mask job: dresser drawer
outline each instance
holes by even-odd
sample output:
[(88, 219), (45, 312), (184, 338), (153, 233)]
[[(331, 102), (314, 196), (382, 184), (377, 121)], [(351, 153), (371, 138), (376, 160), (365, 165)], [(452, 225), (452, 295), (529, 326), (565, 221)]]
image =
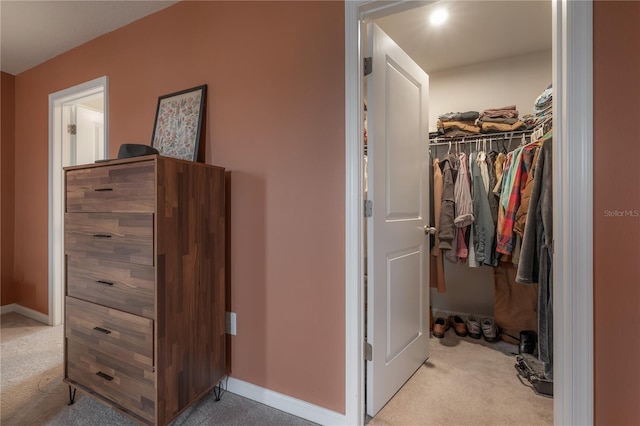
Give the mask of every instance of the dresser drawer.
[(66, 211), (71, 212), (153, 212), (155, 203), (155, 166), (153, 161), (92, 167), (84, 169), (70, 170), (66, 172)]
[(87, 391), (118, 405), (123, 409), (144, 419), (149, 422), (153, 423), (155, 419), (156, 396), (155, 391), (155, 373), (149, 371), (136, 369), (92, 347), (84, 345), (70, 339), (66, 340), (66, 352), (67, 356), (66, 375), (67, 379), (80, 385)]
[(66, 294), (73, 297), (149, 318), (155, 318), (154, 302), (155, 296), (155, 267), (121, 262), (117, 262), (96, 258), (81, 258), (67, 257), (67, 290)]
[(65, 337), (117, 359), (122, 363), (130, 364), (138, 369), (152, 371), (153, 367), (153, 320), (80, 300), (67, 296), (66, 300), (65, 323)]
[(153, 214), (149, 213), (65, 213), (65, 254), (81, 259), (87, 257), (96, 258), (147, 265), (153, 265)]

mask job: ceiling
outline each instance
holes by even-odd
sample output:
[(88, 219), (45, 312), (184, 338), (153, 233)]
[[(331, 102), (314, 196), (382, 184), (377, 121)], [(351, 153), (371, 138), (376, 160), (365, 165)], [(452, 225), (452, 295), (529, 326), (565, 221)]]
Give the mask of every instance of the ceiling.
[[(483, 62), (545, 50), (552, 50), (552, 1), (546, 0), (524, 1), (520, 0), (486, 1), (450, 1), (441, 1), (376, 20), (375, 22), (410, 56), (428, 73)], [(446, 23), (437, 27), (430, 24), (428, 19), (431, 12), (438, 7), (445, 7), (450, 14)]]
[(177, 1), (154, 0), (100, 1), (68, 1), (50, 0), (46, 1), (0, 0), (0, 69), (5, 72), (16, 75), (64, 52), (143, 17), (175, 4)]
[[(413, 9), (375, 21), (426, 71), (432, 72), (551, 48), (551, 0), (525, 1), (471, 1), (449, 0)], [(0, 0), (0, 70), (16, 75), (66, 51), (136, 20), (177, 3), (177, 1), (154, 0), (100, 1), (50, 1)], [(436, 28), (428, 24), (428, 14), (435, 7), (445, 5), (449, 10), (449, 20), (445, 25)]]

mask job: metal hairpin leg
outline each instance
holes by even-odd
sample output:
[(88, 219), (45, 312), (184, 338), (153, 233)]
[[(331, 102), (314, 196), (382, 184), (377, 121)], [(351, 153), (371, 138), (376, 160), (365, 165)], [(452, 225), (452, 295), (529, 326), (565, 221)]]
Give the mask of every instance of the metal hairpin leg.
[(77, 388), (74, 388), (73, 391), (71, 385), (69, 385), (69, 397), (70, 401), (68, 405), (72, 405), (75, 401), (75, 397)]
[(220, 383), (213, 388), (213, 390), (215, 398), (215, 402), (220, 401), (222, 393), (222, 389), (220, 385)]

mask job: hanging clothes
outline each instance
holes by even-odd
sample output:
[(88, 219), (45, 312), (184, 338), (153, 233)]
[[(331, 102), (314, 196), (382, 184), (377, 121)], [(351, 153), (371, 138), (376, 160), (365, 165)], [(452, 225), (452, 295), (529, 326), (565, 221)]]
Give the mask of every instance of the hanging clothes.
[(522, 238), (524, 234), (524, 228), (526, 223), (528, 210), (535, 173), (536, 164), (539, 152), (539, 149), (536, 149), (531, 163), (531, 169), (529, 173), (527, 181), (522, 192), (521, 204), (516, 214), (514, 225), (514, 232)]
[(472, 228), (476, 261), (480, 264), (485, 263), (487, 257), (491, 257), (491, 253), (492, 237), (495, 232), (495, 228), (491, 214), (486, 188), (482, 176), (480, 163), (484, 163), (486, 168), (484, 161), (485, 155), (477, 155), (475, 161), (471, 161), (471, 166), (473, 201), (474, 222)]
[(459, 159), (459, 168), (457, 177), (454, 185), (455, 215), (454, 223), (457, 229), (457, 246), (456, 255), (460, 261), (466, 262), (468, 255), (467, 238), (466, 234), (470, 225), (474, 222), (472, 203), (467, 167), (467, 157), (465, 153), (461, 153)]
[(469, 177), (470, 185), (470, 192), (472, 200), (472, 209), (474, 212), (474, 222), (470, 226), (467, 233), (468, 237), (468, 266), (476, 268), (481, 266), (482, 263), (478, 261), (476, 257), (475, 236), (474, 226), (476, 218), (476, 212), (473, 206), (473, 185), (474, 177), (472, 171), (472, 163), (476, 162), (477, 153), (471, 152), (468, 157), (468, 166), (467, 168)]
[(440, 164), (443, 177), (443, 187), (439, 226), (438, 230), (439, 244), (439, 248), (443, 250), (452, 250), (456, 231), (454, 223), (455, 213), (454, 185), (457, 174), (457, 165), (458, 161), (455, 155), (449, 154)]
[(538, 336), (539, 358), (545, 365), (545, 374), (547, 379), (552, 379), (553, 363), (553, 283), (552, 244), (553, 238), (552, 187), (552, 139), (549, 135), (543, 142), (538, 155), (525, 228), (522, 247), (521, 260), (518, 266), (516, 281), (522, 283), (538, 283)]
[(526, 184), (534, 152), (538, 147), (538, 143), (535, 142), (518, 148), (513, 152), (514, 160), (506, 179), (506, 186), (501, 195), (501, 205), (504, 209), (504, 214), (503, 219), (499, 225), (497, 231), (497, 238), (498, 238), (496, 250), (500, 253), (512, 256), (515, 245), (515, 236), (513, 229), (516, 214), (520, 204), (522, 187)]
[(494, 230), (490, 235), (487, 235), (487, 243), (486, 241), (487, 250), (484, 261), (485, 265), (492, 266), (498, 266), (498, 261), (497, 256), (495, 251), (496, 241), (495, 227), (497, 226), (498, 206), (498, 197), (494, 194), (493, 189), (497, 183), (496, 171), (499, 166), (497, 161), (499, 154), (495, 151), (491, 151), (486, 157), (489, 180), (488, 194), (487, 197), (489, 208)]
[[(446, 288), (444, 274), (444, 254), (440, 246), (439, 232), (434, 235), (435, 241), (430, 253), (431, 255), (431, 277), (430, 286), (436, 288), (439, 293), (445, 292)], [(433, 160), (433, 208), (434, 226), (438, 231), (440, 228), (440, 218), (442, 201), (443, 187), (443, 176), (439, 161), (437, 158)]]

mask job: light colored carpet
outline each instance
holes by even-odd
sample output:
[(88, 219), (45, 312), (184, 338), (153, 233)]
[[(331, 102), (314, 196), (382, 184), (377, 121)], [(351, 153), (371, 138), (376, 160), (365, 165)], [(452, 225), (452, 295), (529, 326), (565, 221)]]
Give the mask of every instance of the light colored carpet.
[[(0, 413), (0, 425), (5, 426), (21, 425), (84, 426), (132, 426), (136, 423), (79, 391), (73, 405), (69, 406), (68, 385), (63, 382), (63, 326), (50, 327), (15, 313), (1, 315), (0, 356), (0, 386), (1, 390)], [(217, 403), (211, 393), (192, 406), (172, 422), (173, 426), (188, 425), (226, 425), (230, 426), (267, 425), (315, 425), (310, 422), (226, 391)]]
[[(444, 339), (430, 338), (431, 357), (415, 374), (375, 418), (368, 421), (368, 426), (470, 425), (553, 425), (553, 399), (537, 395), (519, 381), (514, 368), (516, 347), (502, 343), (491, 344), (484, 341), (457, 337), (450, 329)], [(1, 316), (0, 355), (1, 396), (0, 413), (0, 425), (116, 425), (129, 426), (135, 423), (79, 391), (76, 397), (76, 402), (69, 407), (68, 385), (63, 382), (63, 326), (50, 327), (14, 313)], [(173, 426), (186, 425), (314, 425), (307, 421), (228, 392), (217, 403), (211, 394), (196, 403), (173, 422)]]
[(394, 397), (376, 416), (368, 421), (368, 426), (415, 425), (461, 426), (466, 425), (553, 425), (553, 402), (551, 398), (536, 394), (529, 386), (522, 383), (514, 367), (517, 346), (501, 342), (491, 343), (466, 337), (457, 337), (451, 328), (442, 339), (430, 337), (430, 357)]

